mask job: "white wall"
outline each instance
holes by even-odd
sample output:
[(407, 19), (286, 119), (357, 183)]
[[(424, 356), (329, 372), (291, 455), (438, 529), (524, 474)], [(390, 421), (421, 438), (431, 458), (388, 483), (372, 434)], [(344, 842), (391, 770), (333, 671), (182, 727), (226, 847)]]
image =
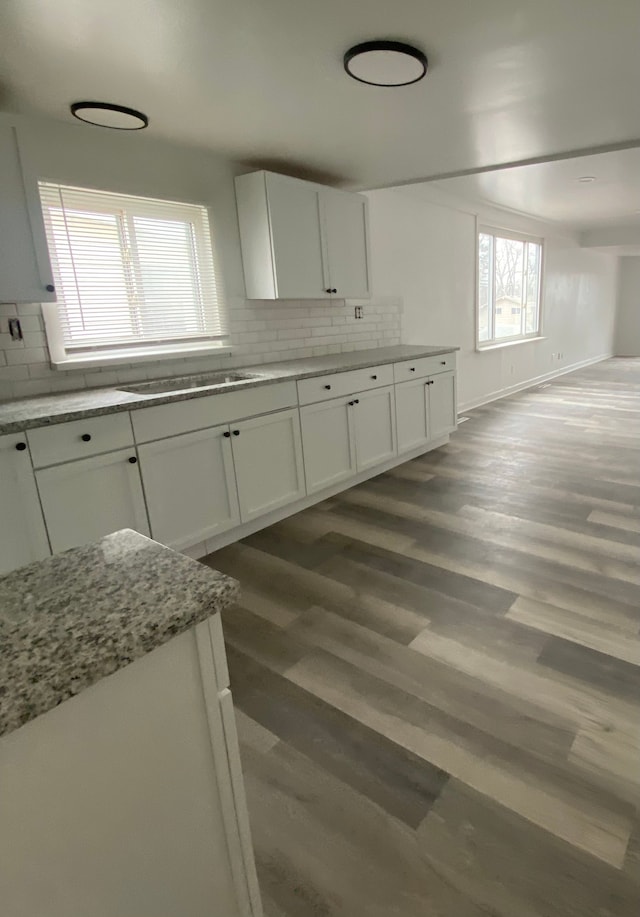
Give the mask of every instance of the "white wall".
[[(29, 170), (41, 179), (84, 187), (204, 204), (210, 206), (212, 231), (228, 310), (233, 356), (211, 357), (123, 366), (103, 371), (61, 371), (51, 370), (39, 304), (0, 304), (0, 400), (88, 386), (108, 385), (153, 377), (315, 355), (399, 343), (401, 306), (397, 297), (376, 300), (364, 306), (365, 318), (355, 321), (353, 304), (312, 301), (257, 302), (245, 299), (233, 177), (247, 168), (206, 151), (161, 142), (141, 133), (121, 133), (84, 125), (0, 115), (0, 119), (18, 125), (21, 153)], [(13, 343), (7, 332), (8, 317), (20, 315), (26, 340)]]
[[(376, 295), (398, 294), (403, 298), (402, 343), (450, 344), (459, 346), (459, 403), (462, 408), (477, 405), (532, 382), (612, 354), (616, 296), (617, 258), (580, 248), (576, 239), (559, 231), (557, 227), (518, 215), (462, 201), (434, 186), (427, 191), (423, 188), (391, 189), (369, 192), (372, 239), (373, 288)], [(543, 340), (516, 344), (478, 353), (475, 348), (476, 218), (487, 224), (538, 235), (545, 238), (543, 293)]]
[(620, 257), (618, 300), (615, 337), (615, 353), (619, 356), (640, 356), (640, 257)]

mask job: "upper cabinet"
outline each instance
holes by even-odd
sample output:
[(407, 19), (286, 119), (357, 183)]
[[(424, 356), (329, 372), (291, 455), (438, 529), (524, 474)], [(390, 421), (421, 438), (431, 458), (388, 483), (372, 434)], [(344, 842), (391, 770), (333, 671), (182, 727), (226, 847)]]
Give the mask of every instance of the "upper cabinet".
[(20, 155), (15, 127), (2, 122), (0, 126), (0, 239), (0, 302), (44, 302), (55, 301), (55, 292), (36, 180), (29, 172)]
[(236, 192), (247, 298), (253, 299), (279, 299), (366, 298), (370, 296), (370, 280), (368, 242), (368, 203), (366, 197), (266, 171), (260, 171), (236, 177)]

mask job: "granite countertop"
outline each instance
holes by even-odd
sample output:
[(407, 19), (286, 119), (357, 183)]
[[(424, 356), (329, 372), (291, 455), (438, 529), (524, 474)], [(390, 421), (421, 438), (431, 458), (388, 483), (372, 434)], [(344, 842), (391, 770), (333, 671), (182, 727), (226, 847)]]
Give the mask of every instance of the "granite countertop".
[(239, 592), (238, 582), (126, 528), (95, 543), (70, 550), (0, 577), (0, 736), (21, 726), (233, 603)]
[(166, 393), (142, 394), (127, 392), (114, 387), (85, 389), (78, 391), (9, 401), (0, 403), (0, 435), (19, 432), (36, 427), (162, 404), (284, 381), (294, 381), (334, 372), (341, 372), (376, 365), (453, 352), (460, 348), (452, 346), (399, 345), (296, 360), (230, 368), (230, 372), (239, 371), (255, 374), (256, 378), (226, 384), (222, 387), (178, 390)]

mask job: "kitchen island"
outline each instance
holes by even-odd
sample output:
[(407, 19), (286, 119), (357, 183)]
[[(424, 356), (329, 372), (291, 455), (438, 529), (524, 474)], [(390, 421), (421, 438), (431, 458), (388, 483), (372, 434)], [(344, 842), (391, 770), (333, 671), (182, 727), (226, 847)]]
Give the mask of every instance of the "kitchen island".
[(91, 544), (40, 561), (0, 578), (0, 898), (4, 917), (177, 917), (247, 917), (261, 914), (219, 612), (236, 600), (239, 584), (130, 530), (120, 531)]

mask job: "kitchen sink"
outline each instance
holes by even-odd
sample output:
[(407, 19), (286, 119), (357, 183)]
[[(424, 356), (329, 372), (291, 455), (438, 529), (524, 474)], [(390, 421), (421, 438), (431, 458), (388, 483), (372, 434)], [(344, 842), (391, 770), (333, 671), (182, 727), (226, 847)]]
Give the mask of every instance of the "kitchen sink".
[(153, 380), (120, 387), (120, 391), (136, 394), (156, 394), (178, 392), (189, 390), (211, 388), (222, 388), (228, 385), (240, 382), (250, 382), (262, 378), (259, 374), (236, 372), (219, 372), (215, 373), (204, 373), (166, 379)]

